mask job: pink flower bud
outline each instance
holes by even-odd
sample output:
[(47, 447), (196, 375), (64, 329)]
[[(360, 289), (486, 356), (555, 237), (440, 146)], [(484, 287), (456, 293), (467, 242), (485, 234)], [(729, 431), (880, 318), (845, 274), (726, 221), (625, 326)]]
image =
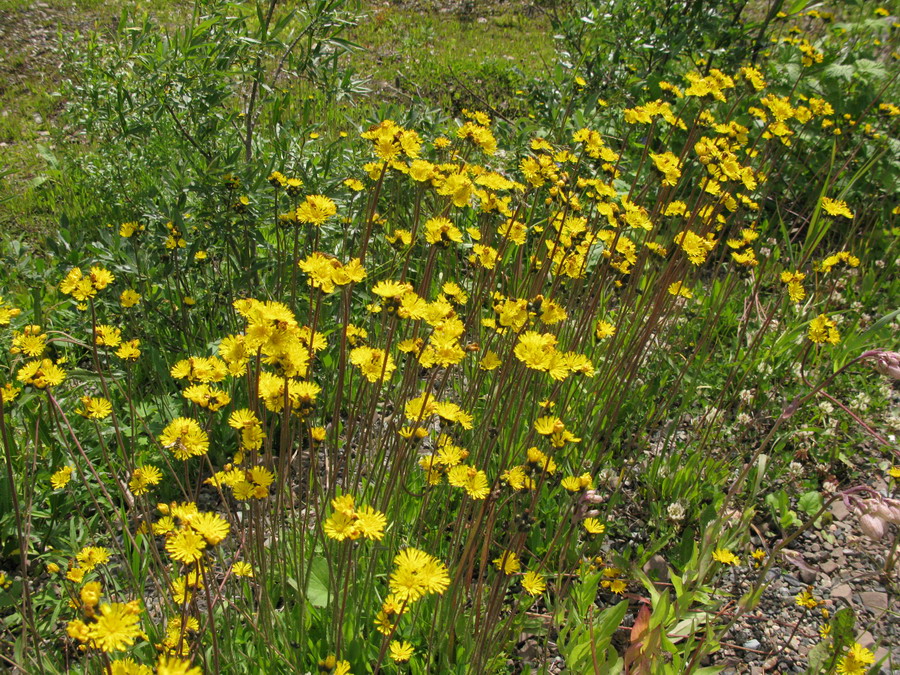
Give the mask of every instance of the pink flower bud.
[(866, 505), (868, 508), (868, 513), (877, 518), (884, 520), (889, 520), (891, 516), (891, 507), (880, 499), (870, 499), (866, 501)]
[(894, 524), (900, 525), (900, 499), (884, 498), (883, 502), (887, 507), (886, 511), (887, 515), (883, 519)]
[(859, 519), (860, 527), (865, 535), (874, 541), (878, 541), (883, 537), (885, 532), (884, 523), (880, 518), (870, 514), (864, 514)]
[(885, 376), (896, 380), (900, 380), (900, 353), (887, 351), (883, 351), (873, 357), (875, 369), (880, 373)]

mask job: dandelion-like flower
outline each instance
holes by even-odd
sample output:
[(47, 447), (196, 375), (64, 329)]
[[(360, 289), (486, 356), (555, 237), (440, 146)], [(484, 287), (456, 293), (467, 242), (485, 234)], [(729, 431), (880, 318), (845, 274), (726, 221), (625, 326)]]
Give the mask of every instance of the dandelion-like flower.
[(726, 565), (736, 565), (740, 563), (740, 558), (727, 549), (721, 548), (717, 548), (712, 555), (713, 560)]
[(70, 482), (73, 471), (72, 467), (64, 466), (51, 475), (50, 480), (51, 485), (54, 490), (61, 490)]
[(172, 559), (186, 563), (192, 563), (200, 560), (203, 556), (203, 552), (207, 545), (206, 541), (202, 535), (190, 529), (185, 528), (178, 531), (166, 541), (166, 549)]
[(400, 602), (414, 602), (428, 594), (442, 594), (449, 585), (449, 574), (445, 565), (435, 557), (420, 550), (411, 547), (403, 550), (394, 558), (395, 568), (390, 578), (390, 586), (391, 590)]
[(414, 648), (412, 644), (406, 641), (395, 641), (390, 642), (390, 658), (395, 662), (399, 663), (408, 661), (414, 653)]
[(179, 417), (172, 421), (163, 431), (159, 439), (160, 443), (165, 447), (171, 450), (176, 459), (185, 460), (193, 456), (200, 456), (207, 452), (209, 444), (208, 436), (196, 421), (188, 418)]
[(837, 671), (840, 675), (865, 675), (868, 671), (868, 666), (874, 663), (875, 657), (873, 653), (858, 643), (854, 643), (846, 654), (841, 659), (838, 664)]
[(544, 576), (534, 571), (528, 571), (523, 576), (521, 583), (525, 592), (532, 596), (537, 596), (542, 594), (546, 589), (546, 582)]
[(296, 210), (296, 218), (299, 222), (311, 224), (317, 226), (321, 226), (330, 218), (336, 214), (337, 210), (335, 203), (327, 197), (320, 195), (308, 195)]
[(95, 622), (89, 625), (87, 631), (87, 637), (100, 649), (105, 652), (121, 651), (133, 645), (135, 640), (143, 634), (139, 625), (139, 609), (136, 603), (104, 603), (101, 607)]

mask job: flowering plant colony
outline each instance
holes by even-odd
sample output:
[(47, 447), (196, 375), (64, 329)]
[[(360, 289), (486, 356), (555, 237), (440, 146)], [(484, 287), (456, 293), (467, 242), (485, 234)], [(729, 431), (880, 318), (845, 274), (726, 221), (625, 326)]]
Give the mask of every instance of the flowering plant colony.
[[(658, 87), (659, 95), (585, 126), (568, 124), (516, 141), (486, 113), (468, 111), (432, 137), (385, 119), (340, 142), (358, 150), (359, 163), (343, 174), (308, 178), (301, 162), (271, 172), (266, 189), (242, 192), (248, 177), (224, 176), (217, 209), (175, 213), (167, 223), (136, 220), (115, 226), (103, 256), (84, 251), (81, 264), (63, 270), (44, 312), (2, 300), (0, 318), (10, 350), (2, 393), (7, 463), (17, 455), (22, 566), (20, 634), (3, 627), (28, 673), (49, 662), (79, 672), (133, 673), (266, 672), (493, 672), (504, 667), (522, 630), (535, 634), (546, 659), (562, 624), (591, 620), (569, 601), (576, 588), (594, 578), (590, 607), (635, 607), (652, 588), (640, 566), (660, 550), (679, 578), (679, 617), (695, 616), (687, 643), (659, 642), (625, 659), (685, 673), (714, 650), (725, 621), (714, 614), (726, 598), (716, 579), (736, 568), (760, 569), (780, 543), (775, 537), (750, 556), (747, 524), (755, 512), (750, 476), (781, 428), (831, 373), (875, 345), (849, 300), (875, 298), (876, 259), (881, 236), (895, 237), (900, 206), (883, 200), (857, 204), (841, 171), (822, 171), (788, 213), (778, 213), (791, 167), (825, 142), (834, 144), (835, 168), (865, 147), (893, 142), (900, 108), (883, 101), (850, 121), (799, 82), (769, 87), (761, 70), (747, 65), (729, 74), (713, 68)], [(648, 501), (645, 538), (627, 543), (625, 488), (635, 484)], [(699, 422), (677, 430), (671, 422), (690, 410), (699, 376), (716, 368)], [(29, 509), (49, 509), (54, 545), (30, 537)], [(834, 668), (872, 662), (866, 648), (834, 643)], [(595, 646), (594, 657), (614, 667), (623, 654), (610, 641), (618, 620)], [(684, 465), (707, 477), (706, 489), (666, 480)], [(55, 592), (69, 600), (51, 620), (41, 613)], [(796, 397), (793, 406), (772, 413), (765, 400)], [(875, 349), (867, 360), (893, 358)]]

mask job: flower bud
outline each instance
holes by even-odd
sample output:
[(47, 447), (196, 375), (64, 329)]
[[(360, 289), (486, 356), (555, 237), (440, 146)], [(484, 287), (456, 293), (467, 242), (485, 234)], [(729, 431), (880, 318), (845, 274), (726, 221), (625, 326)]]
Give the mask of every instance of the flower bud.
[(873, 541), (879, 541), (883, 536), (885, 531), (884, 522), (879, 518), (869, 513), (862, 515), (859, 519), (860, 527), (865, 535)]
[(896, 380), (900, 380), (900, 353), (896, 352), (884, 351), (874, 357), (874, 367), (879, 373), (885, 376)]
[(596, 504), (602, 502), (603, 498), (597, 491), (593, 490), (587, 490), (584, 495), (584, 500), (587, 502)]
[(886, 515), (882, 519), (897, 525), (900, 525), (900, 500), (891, 498), (883, 498), (883, 503), (886, 507), (885, 511)]

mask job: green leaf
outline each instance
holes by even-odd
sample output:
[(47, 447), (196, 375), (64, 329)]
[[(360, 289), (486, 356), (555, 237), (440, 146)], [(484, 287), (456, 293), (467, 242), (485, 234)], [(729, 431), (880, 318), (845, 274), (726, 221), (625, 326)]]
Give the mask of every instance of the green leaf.
[(841, 651), (844, 647), (849, 645), (855, 641), (855, 615), (852, 609), (848, 607), (843, 607), (836, 612), (831, 623), (831, 631), (834, 643), (834, 647), (835, 651)]
[(854, 73), (854, 69), (852, 65), (836, 64), (831, 64), (825, 68), (824, 73), (825, 77), (842, 81), (847, 82), (851, 80)]
[(315, 607), (323, 608), (327, 606), (329, 597), (328, 580), (328, 564), (324, 557), (317, 557), (312, 560), (309, 577), (309, 581), (306, 594), (306, 599)]
[(602, 611), (598, 617), (598, 625), (593, 633), (598, 645), (603, 644), (604, 648), (606, 643), (603, 641), (610, 640), (624, 618), (628, 608), (629, 600), (624, 600), (613, 607), (608, 608)]
[(821, 509), (823, 501), (821, 494), (817, 491), (810, 491), (799, 497), (798, 506), (801, 510), (809, 515), (813, 515)]

